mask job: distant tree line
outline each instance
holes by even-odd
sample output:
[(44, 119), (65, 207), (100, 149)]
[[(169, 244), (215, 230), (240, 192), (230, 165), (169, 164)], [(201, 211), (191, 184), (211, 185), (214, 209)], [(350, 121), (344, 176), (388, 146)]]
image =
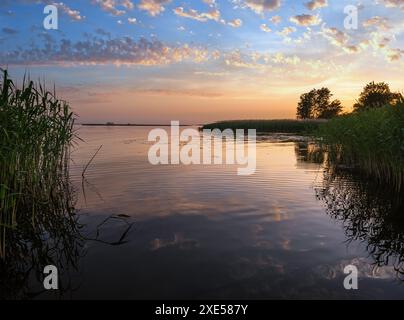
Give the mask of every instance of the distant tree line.
[[(334, 100), (331, 99), (333, 95), (328, 88), (323, 88), (319, 89), (314, 89), (307, 93), (301, 94), (297, 109), (297, 119), (329, 119), (337, 116), (342, 113), (343, 107), (341, 103), (338, 99)], [(391, 92), (388, 84), (383, 82), (378, 83), (372, 82), (365, 86), (353, 108), (355, 113), (368, 109), (382, 107), (389, 104), (394, 104), (402, 98), (401, 93), (397, 93)]]

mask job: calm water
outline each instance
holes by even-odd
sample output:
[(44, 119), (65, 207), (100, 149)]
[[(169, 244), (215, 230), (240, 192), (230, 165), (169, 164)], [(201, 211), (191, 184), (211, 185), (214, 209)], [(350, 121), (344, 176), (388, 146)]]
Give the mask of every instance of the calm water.
[[(128, 298), (132, 299), (207, 298), (267, 299), (272, 298), (404, 298), (404, 283), (397, 277), (403, 257), (404, 222), (395, 213), (401, 211), (402, 203), (391, 198), (350, 177), (329, 178), (320, 164), (304, 161), (306, 151), (304, 143), (280, 142), (263, 136), (257, 146), (257, 173), (251, 176), (237, 176), (237, 166), (151, 166), (147, 158), (148, 147), (147, 134), (151, 128), (123, 127), (81, 127), (78, 132), (83, 140), (73, 155), (72, 178), (77, 191), (80, 222), (84, 225), (81, 232), (88, 238), (97, 240), (86, 240), (78, 264), (78, 271), (71, 270), (62, 277), (70, 280), (73, 289), (67, 289), (63, 298)], [(350, 263), (359, 268), (359, 291), (346, 291), (343, 286), (343, 268)], [(82, 169), (100, 145), (104, 145), (88, 168), (84, 183), (81, 177)], [(382, 264), (388, 260), (388, 265), (377, 267), (374, 262)]]

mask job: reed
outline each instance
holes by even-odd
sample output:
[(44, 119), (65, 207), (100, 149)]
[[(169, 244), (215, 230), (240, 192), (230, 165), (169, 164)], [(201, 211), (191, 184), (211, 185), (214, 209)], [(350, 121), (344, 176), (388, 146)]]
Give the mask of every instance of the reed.
[(15, 239), (29, 239), (31, 242), (36, 239), (52, 238), (52, 233), (59, 232), (55, 227), (69, 229), (75, 229), (72, 191), (69, 181), (69, 170), (70, 150), (75, 138), (73, 127), (75, 118), (67, 103), (57, 98), (54, 92), (47, 91), (43, 84), (34, 82), (24, 77), (21, 88), (18, 88), (10, 78), (6, 70), (1, 70), (3, 75), (0, 85), (0, 216), (0, 259), (17, 253)]
[(255, 129), (259, 133), (264, 133), (268, 132), (275, 133), (298, 133), (302, 134), (307, 133), (311, 133), (318, 129), (320, 125), (327, 120), (293, 120), (285, 119), (283, 120), (244, 120), (222, 121), (204, 125), (201, 129), (221, 129), (219, 130), (232, 129), (234, 130), (239, 129)]
[(404, 101), (402, 98), (397, 104), (355, 113), (333, 119), (319, 128), (318, 133), (320, 137), (321, 144), (328, 154), (329, 162), (338, 166), (348, 166), (356, 169), (368, 176), (380, 182), (390, 184), (397, 190), (401, 190), (404, 186)]

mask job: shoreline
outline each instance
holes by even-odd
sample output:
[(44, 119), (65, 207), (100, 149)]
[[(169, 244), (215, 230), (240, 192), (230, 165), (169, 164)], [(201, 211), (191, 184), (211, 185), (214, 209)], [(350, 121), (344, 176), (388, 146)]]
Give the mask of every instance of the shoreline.
[[(99, 123), (101, 124), (93, 123), (84, 123), (80, 124), (76, 124), (76, 125), (83, 126), (96, 126), (115, 127), (169, 127), (172, 125), (170, 124), (130, 124), (132, 123), (126, 124), (111, 124)], [(178, 126), (182, 127), (201, 126), (199, 125), (185, 124), (181, 124)]]
[(259, 133), (278, 133), (301, 134), (311, 134), (317, 130), (319, 126), (328, 122), (327, 120), (319, 119), (300, 120), (296, 119), (252, 119), (250, 120), (232, 120), (220, 121), (207, 124), (203, 125), (201, 129), (218, 129), (222, 130), (231, 129), (233, 130), (242, 129), (246, 130), (251, 129), (255, 129)]

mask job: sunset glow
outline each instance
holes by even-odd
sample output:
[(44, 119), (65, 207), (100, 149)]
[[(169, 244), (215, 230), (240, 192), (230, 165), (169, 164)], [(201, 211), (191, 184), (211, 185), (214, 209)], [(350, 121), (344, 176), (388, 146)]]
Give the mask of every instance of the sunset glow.
[(6, 0), (0, 3), (0, 65), (8, 68), (11, 74), (20, 77), (27, 71), (32, 78), (45, 78), (50, 87), (56, 82), (59, 95), (68, 101), (79, 116), (79, 122), (168, 123), (172, 120), (195, 124), (224, 119), (267, 118), (294, 118), (298, 96), (309, 89), (327, 86), (349, 111), (362, 88), (369, 80), (389, 82), (393, 91), (403, 91), (404, 2), (400, 0), (365, 0), (358, 3), (358, 30), (344, 29), (344, 7), (353, 1), (316, 0), (310, 1), (272, 0), (208, 0), (186, 1), (164, 0), (118, 0), (66, 1), (58, 4), (59, 14), (59, 30), (44, 30), (43, 25), (43, 7), (53, 1)]

